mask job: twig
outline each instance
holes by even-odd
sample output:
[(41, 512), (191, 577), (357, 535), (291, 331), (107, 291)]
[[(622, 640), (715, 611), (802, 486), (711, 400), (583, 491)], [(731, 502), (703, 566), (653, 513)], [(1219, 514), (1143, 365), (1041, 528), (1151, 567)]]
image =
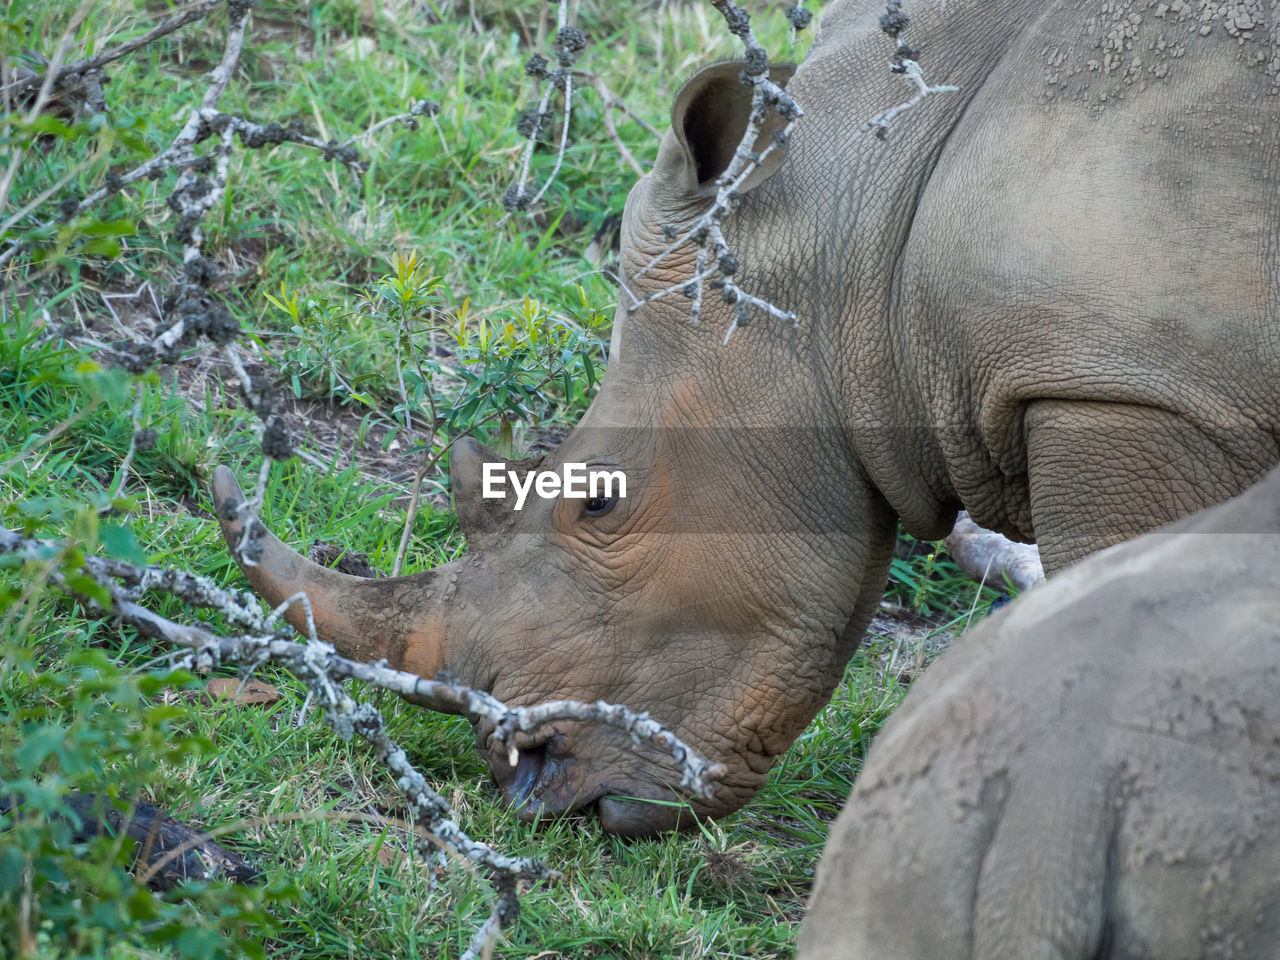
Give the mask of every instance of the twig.
[(223, 0), (204, 0), (189, 6), (184, 10), (162, 21), (149, 31), (134, 39), (118, 45), (92, 57), (82, 59), (58, 68), (52, 66), (42, 75), (29, 76), (11, 82), (2, 89), (5, 96), (18, 96), (36, 87), (38, 83), (48, 82), (51, 90), (59, 90), (78, 80), (86, 74), (100, 69), (107, 64), (122, 58), (162, 37), (172, 33), (184, 26), (203, 18), (214, 10)]
[(590, 72), (578, 71), (579, 76), (590, 81), (602, 100), (604, 125), (607, 131), (623, 158), (638, 176), (643, 176), (646, 171), (620, 137), (614, 118), (614, 112), (620, 110), (656, 138), (660, 139), (661, 135), (654, 127), (629, 108), (607, 85), (601, 76)]
[(156, 438), (156, 430), (144, 430), (141, 424), (142, 409), (144, 393), (143, 386), (140, 382), (135, 388), (135, 401), (132, 414), (133, 431), (130, 438), (130, 443), (125, 456), (120, 465), (115, 482), (113, 483), (108, 496), (108, 503), (117, 500), (127, 480), (134, 456), (139, 449), (148, 449), (154, 445)]
[[(92, 0), (82, 0), (59, 40), (55, 55), (40, 83), (38, 93), (30, 108), (26, 120), (28, 126), (36, 120), (51, 96), (54, 78), (63, 61), (68, 47), (79, 25), (92, 5)], [(24, 147), (19, 146), (14, 151), (9, 161), (9, 165), (0, 181), (0, 211), (7, 206), (9, 194), (15, 177), (25, 153)]]
[(534, 206), (540, 201), (555, 179), (562, 165), (569, 140), (569, 128), (571, 117), (572, 87), (573, 83), (572, 73), (568, 72), (564, 77), (564, 99), (565, 103), (561, 136), (556, 158), (553, 168), (546, 180), (532, 198), (527, 202), (530, 207)]
[(417, 131), (420, 117), (434, 118), (439, 112), (440, 105), (433, 101), (422, 100), (416, 102), (410, 107), (409, 111), (389, 117), (372, 125), (363, 132), (353, 136), (337, 145), (336, 149), (340, 150), (352, 147), (356, 144), (368, 139), (375, 133), (390, 125), (398, 123), (411, 131)]
[[(511, 707), (486, 692), (388, 667), (382, 662), (369, 664), (343, 657), (317, 639), (311, 626), (306, 646), (293, 641), (293, 630), (278, 619), (292, 603), (305, 602), (305, 594), (296, 594), (265, 616), (252, 596), (221, 588), (209, 580), (179, 569), (138, 565), (111, 558), (88, 556), (81, 564), (84, 572), (111, 590), (112, 606), (101, 611), (129, 623), (148, 636), (196, 651), (212, 663), (269, 660), (295, 672), (298, 657), (309, 658), (310, 668), (320, 670), (333, 682), (355, 679), (390, 692), (415, 705), (493, 724), (492, 740), (506, 748), (512, 767), (518, 760), (514, 734), (535, 732), (551, 723), (564, 720), (603, 722), (667, 752), (682, 766), (681, 785), (699, 797), (710, 797), (716, 779), (724, 774), (723, 766), (706, 762), (671, 730), (644, 713), (603, 701), (554, 700), (528, 707)], [(234, 625), (250, 633), (227, 637), (219, 636), (206, 624), (180, 624), (140, 606), (137, 602), (147, 590), (171, 594), (191, 607), (219, 611)], [(28, 538), (0, 527), (0, 553), (11, 553), (38, 562), (61, 547), (59, 543)], [(50, 579), (65, 587), (60, 572)]]
[(839, 159), (860, 136), (871, 130), (875, 130), (877, 138), (884, 139), (893, 120), (903, 113), (918, 105), (928, 96), (951, 92), (958, 92), (960, 88), (954, 85), (939, 85), (931, 86), (925, 81), (921, 67), (916, 61), (904, 58), (902, 72), (905, 78), (915, 86), (915, 93), (907, 100), (881, 112), (864, 123), (829, 159), (833, 161)]
[[(546, 58), (536, 54), (525, 65), (526, 74), (540, 80), (542, 91), (537, 108), (522, 113), (517, 129), (527, 140), (522, 155), (519, 177), (503, 193), (504, 222), (512, 213), (529, 210), (543, 197), (560, 169), (567, 146), (572, 106), (573, 66), (588, 40), (584, 32), (569, 23), (569, 0), (557, 0), (557, 31), (555, 45), (558, 67), (552, 71)], [(550, 114), (550, 103), (555, 89), (563, 90), (564, 114), (561, 139), (552, 173), (537, 191), (531, 195), (528, 188), (533, 153), (539, 136)]]
[[(738, 286), (733, 278), (739, 266), (722, 233), (722, 222), (739, 205), (741, 188), (774, 150), (787, 143), (796, 122), (803, 116), (803, 110), (779, 84), (769, 79), (770, 61), (752, 30), (748, 14), (729, 0), (711, 0), (732, 32), (743, 43), (745, 64), (741, 79), (753, 87), (747, 126), (729, 165), (717, 180), (717, 193), (708, 209), (632, 277), (635, 281), (648, 273), (677, 249), (693, 242), (698, 248), (694, 276), (682, 284), (671, 285), (654, 296), (629, 304), (630, 313), (653, 299), (679, 291), (691, 301), (690, 322), (698, 324), (702, 311), (704, 285), (714, 276), (725, 303), (735, 306), (733, 319), (725, 335), (725, 344), (738, 327), (748, 325), (752, 308), (798, 326), (797, 316)], [(776, 111), (787, 123), (773, 135), (773, 141), (757, 152), (754, 148), (770, 110)]]
[[(751, 29), (749, 15), (729, 0), (710, 0), (743, 44), (745, 64), (742, 81), (754, 84), (748, 124), (729, 166), (717, 180), (717, 194), (707, 210), (631, 277), (635, 280), (642, 278), (676, 250), (692, 242), (698, 249), (693, 277), (639, 299), (630, 293), (629, 311), (678, 291), (690, 300), (690, 322), (699, 323), (704, 303), (704, 286), (710, 282), (721, 289), (724, 302), (736, 307), (723, 341), (726, 345), (737, 328), (749, 324), (753, 310), (797, 326), (797, 315), (739, 287), (733, 278), (740, 264), (723, 237), (723, 221), (737, 206), (742, 186), (774, 149), (786, 144), (803, 111), (785, 91), (768, 79), (769, 58)], [(876, 115), (865, 123), (830, 159), (837, 159), (859, 135), (873, 128), (882, 139), (895, 119), (931, 95), (956, 91), (958, 86), (928, 84), (915, 58), (919, 54), (900, 37), (910, 19), (901, 12), (901, 0), (887, 0), (886, 12), (881, 18), (881, 29), (895, 41), (895, 54), (890, 66), (916, 87), (911, 98)], [(788, 122), (762, 151), (753, 151), (769, 108), (775, 109)], [(785, 12), (795, 31), (808, 25), (813, 15), (801, 5), (794, 4)]]
[(410, 501), (407, 512), (391, 574), (394, 577), (401, 574), (408, 549), (413, 527), (420, 504), (422, 485), (426, 478), (439, 462), (443, 455), (462, 435), (459, 435), (437, 452), (430, 454), (416, 473), (411, 490)]
[[(344, 740), (355, 734), (367, 741), (409, 802), (414, 817), (440, 842), (489, 872), (497, 896), (489, 916), (471, 938), (464, 956), (480, 956), (497, 932), (511, 925), (519, 915), (518, 883), (556, 880), (558, 873), (536, 859), (509, 857), (467, 835), (457, 824), (451, 807), (409, 762), (404, 750), (388, 735), (382, 715), (371, 704), (354, 701), (342, 684), (356, 678), (414, 703), (493, 722), (495, 740), (507, 747), (509, 763), (518, 762), (515, 733), (535, 731), (556, 720), (599, 721), (628, 732), (636, 742), (646, 741), (670, 754), (682, 768), (682, 785), (699, 796), (709, 796), (724, 767), (706, 762), (674, 734), (646, 714), (603, 702), (554, 701), (530, 707), (509, 707), (486, 693), (392, 669), (381, 663), (367, 664), (345, 658), (317, 638), (309, 614), (305, 642), (295, 642), (292, 629), (275, 621), (291, 602), (306, 602), (305, 596), (291, 598), (266, 617), (252, 601), (184, 571), (140, 566), (109, 558), (86, 557), (78, 568), (109, 595), (106, 604), (71, 587), (62, 569), (52, 568), (48, 579), (91, 610), (133, 626), (140, 634), (185, 649), (174, 665), (205, 672), (224, 662), (254, 667), (268, 660), (298, 677), (322, 708), (333, 731)], [(192, 606), (222, 611), (232, 623), (252, 632), (222, 637), (205, 623), (183, 624), (158, 615), (136, 601), (147, 589), (169, 592)], [(16, 532), (0, 529), (0, 551), (37, 563), (59, 555), (61, 545), (24, 537)], [(418, 852), (428, 855), (434, 840), (418, 838)]]
[[(103, 185), (62, 209), (62, 218), (68, 220), (83, 214), (109, 196), (138, 181), (159, 178), (167, 169), (184, 168), (184, 177), (180, 179), (174, 196), (207, 184), (199, 175), (207, 171), (208, 161), (195, 155), (194, 145), (214, 134), (222, 134), (222, 143), (216, 153), (215, 165), (220, 175), (208, 191), (189, 199), (182, 212), (191, 215), (189, 222), (197, 224), (215, 200), (218, 190), (225, 190), (225, 174), (229, 158), (232, 133), (245, 148), (256, 149), (288, 142), (319, 151), (325, 160), (342, 162), (354, 176), (361, 176), (369, 169), (354, 146), (393, 122), (416, 130), (420, 117), (432, 117), (439, 111), (439, 104), (425, 100), (414, 103), (409, 111), (385, 119), (342, 142), (326, 141), (310, 134), (298, 124), (258, 123), (244, 117), (219, 111), (217, 105), (233, 72), (243, 47), (248, 5), (244, 0), (228, 0), (229, 14), (234, 18), (220, 65), (209, 73), (210, 86), (174, 140), (162, 152), (122, 174), (109, 173)], [(0, 253), (0, 266), (13, 257), (24, 245), (21, 240), (11, 238), (9, 247)], [(31, 211), (34, 202), (10, 218), (1, 234)], [(46, 230), (54, 221), (45, 221), (39, 227)]]
[(902, 33), (909, 23), (910, 18), (901, 11), (901, 0), (887, 0), (885, 13), (880, 18), (881, 30), (895, 41), (895, 52), (889, 67), (893, 73), (901, 73), (915, 88), (912, 96), (907, 100), (883, 111), (867, 121), (831, 156), (830, 160), (838, 159), (860, 137), (869, 130), (874, 130), (878, 139), (885, 139), (891, 123), (900, 115), (915, 107), (929, 96), (943, 93), (956, 92), (961, 88), (953, 85), (931, 85), (925, 80), (922, 69), (916, 59), (918, 51), (908, 45), (902, 37)]

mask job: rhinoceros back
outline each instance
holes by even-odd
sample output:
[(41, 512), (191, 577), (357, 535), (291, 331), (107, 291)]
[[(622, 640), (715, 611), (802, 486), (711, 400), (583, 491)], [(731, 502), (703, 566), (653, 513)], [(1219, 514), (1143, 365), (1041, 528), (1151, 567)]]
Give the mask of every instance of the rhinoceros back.
[[(1034, 4), (938, 153), (903, 248), (898, 294), (909, 353), (935, 432), (961, 497), (979, 521), (1029, 537), (1038, 534), (1031, 503), (1021, 500), (1029, 468), (1027, 411), (1037, 402), (1111, 404), (1178, 418), (1180, 426), (1150, 428), (1181, 434), (1168, 457), (1217, 448), (1223, 461), (1205, 471), (1226, 475), (1216, 489), (1204, 476), (1185, 480), (1211, 488), (1186, 502), (1190, 510), (1242, 492), (1280, 458), (1280, 45), (1280, 25), (1245, 12), (1262, 4), (1058, 3)], [(1099, 422), (1098, 451), (1114, 440)], [(1100, 469), (1085, 449), (1083, 469)], [(932, 23), (942, 30), (952, 4)]]

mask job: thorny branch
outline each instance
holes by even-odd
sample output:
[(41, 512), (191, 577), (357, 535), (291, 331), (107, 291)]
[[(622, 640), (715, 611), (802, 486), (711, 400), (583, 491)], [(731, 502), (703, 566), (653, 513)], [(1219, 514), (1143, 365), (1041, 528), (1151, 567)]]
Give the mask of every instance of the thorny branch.
[[(640, 300), (631, 295), (630, 311), (677, 291), (690, 300), (690, 321), (697, 324), (702, 312), (704, 289), (708, 282), (720, 290), (724, 302), (735, 306), (734, 318), (723, 340), (726, 344), (737, 327), (748, 325), (752, 308), (797, 325), (798, 317), (741, 288), (733, 281), (739, 264), (723, 236), (722, 221), (738, 207), (741, 187), (773, 151), (786, 145), (796, 122), (803, 116), (803, 110), (783, 88), (769, 78), (770, 60), (751, 28), (749, 15), (730, 0), (710, 0), (725, 20), (730, 30), (744, 45), (744, 67), (740, 80), (752, 86), (752, 100), (747, 126), (728, 167), (716, 180), (717, 192), (709, 208), (631, 278), (640, 279), (681, 246), (692, 242), (697, 248), (694, 277), (655, 292)], [(754, 148), (770, 111), (776, 111), (787, 123), (773, 134), (772, 141), (758, 152)], [(808, 24), (812, 14), (798, 4), (788, 9), (788, 17), (796, 30)]]
[[(540, 201), (560, 170), (567, 147), (572, 108), (574, 65), (580, 53), (587, 46), (587, 36), (580, 28), (569, 24), (569, 0), (558, 0), (555, 46), (557, 67), (549, 70), (549, 61), (539, 54), (532, 55), (525, 65), (525, 73), (541, 82), (541, 96), (537, 106), (522, 113), (516, 130), (527, 139), (523, 152), (519, 177), (503, 194), (502, 203), (508, 215), (529, 209)], [(530, 171), (533, 153), (541, 133), (551, 118), (550, 103), (556, 89), (563, 90), (563, 124), (555, 164), (546, 181), (533, 194), (529, 192)]]
[[(733, 279), (740, 265), (724, 238), (722, 222), (738, 205), (741, 187), (775, 149), (785, 146), (803, 111), (783, 89), (768, 79), (770, 60), (751, 29), (748, 14), (729, 0), (711, 0), (733, 33), (743, 42), (745, 66), (740, 79), (753, 86), (749, 121), (730, 165), (717, 180), (717, 193), (709, 208), (680, 233), (665, 227), (673, 241), (631, 277), (632, 281), (645, 275), (676, 250), (692, 242), (697, 248), (693, 277), (638, 298), (623, 281), (619, 285), (630, 301), (629, 312), (677, 292), (690, 299), (690, 321), (697, 324), (701, 316), (705, 286), (720, 289), (723, 301), (735, 307), (733, 319), (723, 339), (726, 345), (736, 329), (750, 323), (752, 309), (798, 326), (797, 315), (739, 287)], [(861, 133), (873, 129), (883, 139), (893, 120), (931, 95), (959, 90), (958, 86), (928, 85), (916, 59), (919, 54), (900, 37), (910, 19), (901, 10), (901, 0), (887, 0), (886, 11), (880, 18), (881, 29), (895, 41), (895, 53), (889, 69), (902, 74), (916, 87), (913, 97), (870, 118), (832, 158), (838, 158)], [(769, 110), (776, 110), (787, 123), (772, 135), (774, 140), (757, 153), (754, 148)], [(809, 25), (813, 14), (798, 3), (785, 11), (795, 31)]]
[[(244, 117), (219, 111), (218, 104), (240, 59), (253, 0), (226, 0), (229, 22), (227, 42), (219, 63), (207, 76), (210, 85), (169, 147), (125, 173), (110, 172), (101, 186), (79, 199), (67, 198), (60, 207), (58, 220), (67, 221), (84, 213), (122, 189), (142, 179), (159, 180), (167, 170), (178, 168), (183, 172), (168, 205), (197, 226), (220, 191), (224, 190), (233, 134), (245, 148), (258, 149), (288, 142), (319, 151), (325, 160), (338, 160), (358, 177), (368, 171), (354, 146), (380, 129), (397, 122), (415, 131), (422, 117), (434, 117), (440, 106), (432, 101), (417, 101), (406, 112), (381, 120), (362, 133), (341, 142), (314, 137), (301, 124), (257, 123)], [(224, 0), (205, 0), (166, 20), (143, 36), (99, 55), (58, 69), (54, 63), (45, 75), (23, 76), (5, 90), (43, 83), (56, 94), (76, 86), (84, 76), (100, 74), (102, 66), (140, 48), (144, 44), (208, 16)], [(212, 157), (198, 157), (194, 146), (216, 134), (223, 140)], [(8, 261), (25, 246), (19, 239), (9, 239), (10, 246), (0, 254), (0, 265)], [(209, 182), (201, 176), (212, 170), (221, 175)], [(199, 194), (179, 203), (183, 192)], [(41, 225), (41, 229), (53, 226), (54, 220)]]
[[(507, 747), (509, 763), (517, 764), (516, 732), (532, 733), (557, 720), (597, 721), (615, 727), (670, 754), (681, 767), (681, 785), (694, 795), (708, 797), (724, 768), (707, 762), (672, 732), (645, 714), (604, 702), (553, 701), (530, 707), (509, 707), (487, 693), (389, 668), (383, 663), (368, 664), (343, 658), (316, 636), (306, 595), (295, 595), (267, 615), (251, 594), (222, 588), (210, 580), (179, 569), (137, 565), (114, 559), (87, 555), (79, 568), (110, 596), (106, 604), (71, 587), (55, 561), (48, 579), (97, 613), (128, 624), (147, 637), (177, 646), (172, 666), (204, 672), (224, 663), (235, 663), (248, 672), (269, 661), (292, 673), (307, 686), (309, 700), (322, 706), (328, 723), (343, 740), (356, 734), (370, 744), (412, 806), (415, 819), (446, 846), (487, 871), (497, 893), (491, 914), (472, 937), (464, 957), (479, 957), (493, 936), (519, 916), (518, 884), (555, 880), (559, 874), (536, 859), (509, 857), (468, 836), (456, 823), (452, 808), (413, 767), (403, 749), (388, 735), (382, 715), (371, 705), (354, 700), (342, 684), (352, 678), (396, 694), (411, 703), (492, 722), (494, 741)], [(218, 611), (242, 634), (222, 637), (207, 622), (182, 623), (160, 616), (138, 602), (148, 590), (178, 596), (188, 607)], [(0, 528), (0, 553), (15, 554), (31, 563), (45, 564), (60, 554), (59, 544), (27, 538)], [(292, 603), (303, 604), (309, 633), (299, 643), (292, 629), (278, 620)], [(424, 857), (433, 853), (431, 841), (419, 837), (417, 847)]]
[(916, 59), (920, 52), (906, 44), (902, 34), (911, 19), (901, 11), (901, 0), (887, 0), (886, 11), (880, 18), (881, 30), (895, 41), (895, 53), (890, 65), (891, 72), (902, 74), (915, 88), (912, 96), (907, 100), (883, 111), (865, 122), (832, 156), (832, 160), (839, 158), (864, 133), (873, 129), (878, 139), (885, 139), (891, 124), (898, 116), (916, 106), (929, 96), (942, 93), (957, 92), (960, 87), (952, 85), (931, 85), (925, 80), (922, 69)]
[[(421, 118), (437, 114), (438, 103), (418, 101), (406, 112), (383, 120), (343, 142), (321, 141), (297, 125), (261, 124), (219, 110), (218, 105), (239, 63), (250, 21), (251, 0), (226, 0), (228, 30), (220, 61), (206, 77), (208, 86), (173, 141), (160, 153), (123, 174), (109, 173), (104, 184), (81, 199), (68, 198), (61, 204), (60, 219), (69, 221), (135, 181), (161, 178), (167, 169), (178, 168), (181, 172), (166, 203), (179, 216), (172, 235), (183, 247), (183, 275), (176, 288), (164, 298), (162, 316), (170, 325), (150, 343), (134, 345), (115, 353), (130, 372), (142, 372), (157, 361), (174, 362), (182, 349), (203, 336), (217, 346), (234, 371), (243, 403), (261, 420), (264, 461), (253, 496), (244, 505), (245, 536), (237, 547), (246, 563), (253, 564), (261, 549), (254, 540), (259, 526), (252, 522), (263, 500), (271, 460), (287, 460), (294, 452), (268, 386), (253, 382), (233, 346), (239, 325), (210, 289), (221, 274), (216, 264), (204, 257), (202, 222), (219, 197), (226, 193), (228, 171), (235, 138), (246, 148), (257, 149), (285, 142), (301, 144), (343, 163), (357, 176), (367, 170), (354, 145), (394, 122), (416, 130)], [(141, 47), (143, 38), (154, 40), (209, 15), (224, 0), (204, 0), (165, 20), (138, 39), (60, 68), (60, 58), (50, 65), (40, 88), (58, 93), (62, 87)], [(15, 237), (0, 255), (1, 265), (25, 246)], [(197, 154), (197, 144), (213, 139), (214, 147), (205, 157)]]
[(38, 88), (42, 82), (49, 82), (54, 89), (65, 90), (99, 73), (106, 64), (122, 58), (162, 37), (174, 32), (187, 24), (203, 18), (220, 4), (223, 0), (201, 0), (201, 2), (188, 4), (187, 8), (162, 21), (149, 31), (127, 42), (120, 44), (92, 57), (85, 58), (55, 69), (50, 77), (35, 73), (20, 76), (0, 89), (0, 95), (15, 98)]

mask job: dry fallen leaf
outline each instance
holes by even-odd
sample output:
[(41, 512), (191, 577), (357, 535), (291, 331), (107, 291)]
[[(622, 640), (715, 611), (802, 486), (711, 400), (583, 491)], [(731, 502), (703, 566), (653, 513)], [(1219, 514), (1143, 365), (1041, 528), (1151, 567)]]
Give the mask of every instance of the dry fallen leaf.
[(275, 703), (281, 699), (281, 694), (275, 686), (251, 679), (245, 683), (239, 678), (216, 678), (209, 680), (205, 687), (204, 698), (209, 704), (221, 700), (228, 700), (240, 705), (262, 705)]
[(398, 850), (391, 842), (383, 842), (379, 847), (376, 843), (372, 846), (378, 846), (375, 855), (378, 862), (384, 866), (391, 867), (395, 866), (403, 856), (403, 851)]

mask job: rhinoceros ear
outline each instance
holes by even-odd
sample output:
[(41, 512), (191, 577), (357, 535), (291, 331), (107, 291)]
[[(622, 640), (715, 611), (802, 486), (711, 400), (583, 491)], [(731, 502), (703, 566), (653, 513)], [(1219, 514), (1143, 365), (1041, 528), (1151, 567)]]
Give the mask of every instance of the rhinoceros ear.
[[(663, 139), (653, 173), (657, 181), (687, 197), (713, 196), (717, 189), (715, 181), (728, 167), (748, 125), (753, 88), (739, 79), (744, 65), (737, 60), (712, 65), (700, 71), (679, 90), (673, 104), (671, 129)], [(785, 147), (772, 150), (761, 165), (748, 178), (739, 192), (745, 193), (769, 178), (783, 162), (786, 152)], [(774, 110), (770, 108), (753, 149), (761, 152), (771, 142), (773, 134), (785, 125), (785, 120)], [(794, 64), (774, 64), (769, 78), (783, 87), (796, 69)]]
[[(471, 437), (463, 437), (450, 450), (450, 470), (451, 488), (460, 527), (467, 538), (470, 547), (475, 548), (487, 538), (501, 533), (513, 522), (516, 515), (513, 509), (514, 495), (507, 471), (513, 471), (523, 479), (524, 475), (541, 465), (543, 457), (538, 457), (515, 461), (505, 460)], [(483, 480), (485, 463), (501, 464), (503, 483), (498, 487), (506, 492), (506, 498), (485, 498)]]

